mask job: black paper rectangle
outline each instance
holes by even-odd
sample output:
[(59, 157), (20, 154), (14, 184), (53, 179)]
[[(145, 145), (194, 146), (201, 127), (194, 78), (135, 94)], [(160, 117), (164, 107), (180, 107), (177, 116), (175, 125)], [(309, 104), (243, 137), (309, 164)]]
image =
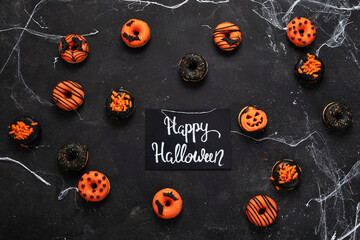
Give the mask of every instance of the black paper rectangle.
[(230, 129), (230, 110), (223, 109), (203, 110), (184, 110), (148, 109), (146, 112), (146, 140), (145, 142), (146, 170), (179, 170), (184, 169), (189, 170), (212, 169), (222, 170), (223, 169), (231, 169), (231, 152)]

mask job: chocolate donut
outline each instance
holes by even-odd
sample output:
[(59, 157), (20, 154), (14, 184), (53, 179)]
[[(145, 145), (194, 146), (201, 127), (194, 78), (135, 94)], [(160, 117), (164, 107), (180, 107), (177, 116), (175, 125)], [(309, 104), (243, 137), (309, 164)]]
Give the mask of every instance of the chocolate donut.
[(338, 102), (331, 102), (324, 108), (323, 113), (323, 120), (326, 125), (327, 126), (332, 129), (339, 129), (339, 130), (348, 128), (351, 124), (353, 119), (353, 114), (350, 108), (345, 104)]
[(208, 64), (206, 60), (201, 55), (193, 53), (188, 53), (183, 56), (178, 65), (178, 69), (180, 74), (184, 81), (197, 82), (203, 79), (206, 75), (208, 71)]
[(82, 169), (87, 163), (88, 159), (88, 147), (77, 142), (72, 142), (63, 146), (59, 151), (57, 156), (60, 166), (66, 171), (70, 170), (73, 171), (78, 171)]
[(295, 66), (295, 72), (300, 81), (301, 82), (305, 84), (312, 84), (320, 82), (323, 78), (324, 66), (323, 62), (316, 55), (312, 55), (308, 53), (305, 57), (300, 57)]
[(134, 98), (131, 94), (131, 93), (123, 89), (121, 89), (117, 91), (112, 91), (108, 98), (106, 100), (106, 110), (108, 114), (112, 117), (116, 119), (125, 119), (129, 117), (133, 112), (135, 108), (135, 103)]
[(288, 159), (284, 159), (277, 162), (276, 162), (272, 169), (270, 180), (274, 183), (277, 190), (283, 189), (287, 190), (291, 190), (295, 188), (300, 183), (302, 176), (302, 171), (300, 167), (297, 163), (292, 160)]
[(41, 129), (40, 125), (38, 121), (32, 117), (21, 117), (16, 119), (8, 126), (10, 139), (22, 147), (30, 147), (34, 146), (39, 142), (41, 135)]

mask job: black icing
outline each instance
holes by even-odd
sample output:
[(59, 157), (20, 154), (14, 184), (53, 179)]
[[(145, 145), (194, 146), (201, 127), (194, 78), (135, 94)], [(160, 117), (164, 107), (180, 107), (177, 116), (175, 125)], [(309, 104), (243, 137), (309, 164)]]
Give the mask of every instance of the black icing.
[(73, 171), (78, 171), (82, 169), (86, 164), (88, 159), (88, 147), (77, 142), (72, 142), (63, 146), (59, 151), (57, 156), (60, 166), (66, 171), (70, 170)]
[(77, 50), (82, 51), (83, 51), (82, 46), (82, 41), (76, 37), (73, 37), (72, 40), (77, 46)]
[(161, 216), (163, 214), (163, 210), (164, 206), (157, 200), (155, 202), (158, 208), (158, 212)]
[(125, 93), (129, 95), (132, 102), (132, 108), (128, 107), (126, 111), (118, 112), (111, 109), (110, 105), (112, 102), (111, 95), (112, 97), (112, 90), (106, 100), (106, 111), (111, 117), (115, 119), (122, 120), (128, 118), (133, 112), (135, 108), (135, 102), (134, 98), (131, 93), (123, 89), (119, 89), (121, 90), (115, 91), (116, 93), (120, 95), (123, 93)]
[(223, 37), (225, 38), (221, 39), (225, 41), (231, 46), (239, 42), (241, 41), (239, 39), (235, 39), (235, 40), (228, 37)]
[[(301, 180), (302, 176), (302, 171), (300, 167), (297, 163), (292, 160), (288, 159), (284, 159), (275, 163), (272, 170), (271, 176), (273, 180), (272, 180), (275, 185), (281, 189), (287, 190), (291, 190), (297, 187)], [(279, 175), (278, 171), (280, 170), (279, 166), (281, 163), (285, 163), (291, 166), (296, 166), (295, 169), (298, 174), (297, 179), (294, 179), (288, 182), (280, 184), (279, 181)]]
[(323, 115), (323, 119), (325, 123), (329, 128), (336, 129), (345, 129), (351, 126), (353, 118), (353, 114), (350, 108), (345, 104), (338, 102), (333, 102), (328, 105), (324, 110)]
[(193, 53), (188, 53), (184, 55), (184, 56), (180, 61), (178, 67), (179, 72), (181, 76), (185, 81), (189, 81), (196, 82), (202, 80), (206, 75), (208, 71), (208, 64), (204, 58), (201, 55)]
[(61, 54), (63, 54), (69, 47), (69, 45), (66, 41), (64, 37), (61, 39), (61, 44), (62, 42), (61, 46), (62, 46), (61, 50)]
[(321, 70), (313, 74), (317, 74), (319, 76), (315, 78), (314, 76), (306, 74), (306, 72), (300, 73), (299, 74), (298, 69), (306, 63), (308, 58), (308, 54), (304, 56), (299, 58), (296, 64), (295, 65), (295, 73), (301, 83), (306, 84), (313, 84), (321, 82), (322, 78), (323, 80), (324, 71), (325, 67), (323, 61), (315, 55), (315, 60), (317, 60), (321, 62)]
[(168, 192), (170, 193), (163, 193), (163, 196), (168, 197), (174, 200), (175, 201), (179, 199), (177, 198), (176, 198), (172, 192)]
[[(35, 118), (31, 117), (20, 117), (14, 120), (13, 120), (9, 126), (10, 128), (8, 129), (10, 133), (12, 131), (11, 127), (13, 124), (16, 125), (18, 121), (22, 121), (23, 122), (27, 125), (29, 125), (33, 128), (33, 133), (30, 134), (27, 138), (23, 140), (15, 139), (15, 135), (11, 134), (12, 135), (9, 134), (10, 137), (12, 141), (22, 146), (23, 147), (34, 147), (40, 141), (41, 135), (41, 128), (40, 124)], [(31, 125), (31, 123), (35, 123), (36, 122), (39, 124), (32, 126)]]
[(135, 20), (132, 20), (130, 21), (125, 25), (130, 26), (131, 26), (134, 21)]
[(136, 36), (128, 35), (127, 33), (123, 33), (123, 37), (125, 37), (129, 42), (137, 40), (140, 40), (138, 36)]

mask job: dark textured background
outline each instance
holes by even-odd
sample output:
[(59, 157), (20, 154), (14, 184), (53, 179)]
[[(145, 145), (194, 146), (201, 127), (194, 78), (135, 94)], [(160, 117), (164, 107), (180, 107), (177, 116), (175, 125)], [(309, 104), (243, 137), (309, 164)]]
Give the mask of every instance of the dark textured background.
[[(260, 4), (250, 1), (234, 1), (218, 4), (189, 1), (178, 8), (172, 9), (152, 4), (132, 4), (128, 2), (103, 0), (79, 1), (44, 1), (26, 28), (45, 34), (41, 36), (19, 29), (0, 31), (0, 65), (4, 68), (0, 75), (0, 156), (7, 156), (20, 161), (53, 185), (48, 187), (18, 165), (0, 161), (0, 186), (1, 192), (0, 239), (272, 239), (328, 239), (344, 235), (353, 228), (356, 216), (356, 205), (360, 200), (358, 165), (360, 140), (359, 115), (359, 52), (357, 48), (360, 38), (358, 27), (360, 12), (352, 7), (357, 1), (329, 1), (335, 9), (325, 5), (312, 5), (310, 0), (295, 7), (291, 18), (300, 15), (310, 18), (318, 27), (318, 37), (309, 49), (294, 48), (286, 39), (286, 33), (258, 16), (253, 10), (262, 12)], [(236, 133), (232, 133), (232, 150), (233, 166), (231, 171), (145, 171), (145, 108), (200, 109), (226, 108), (231, 110), (232, 117), (231, 130), (238, 131), (237, 114), (245, 105), (257, 105), (267, 112), (269, 121), (266, 131), (259, 138), (271, 136), (271, 139), (258, 142)], [(312, 89), (301, 87), (292, 70), (298, 57), (316, 50), (331, 37), (343, 16), (349, 24), (340, 35), (346, 39), (341, 44), (341, 38), (333, 38), (339, 45), (335, 48), (323, 47), (319, 53), (327, 67), (324, 80), (320, 86)], [(61, 201), (56, 200), (60, 191), (70, 186), (76, 186), (80, 176), (87, 170), (97, 170), (107, 175), (111, 182), (111, 192), (103, 202), (87, 203), (72, 191)], [(39, 148), (33, 150), (23, 149), (13, 145), (8, 139), (7, 126), (16, 116), (31, 115), (38, 118), (43, 128), (42, 140)], [(59, 59), (54, 65), (54, 59), (57, 55), (58, 37), (72, 33), (86, 34), (98, 30), (98, 34), (86, 37), (90, 45), (90, 55), (85, 62), (73, 66)], [(269, 181), (271, 166), (281, 158), (290, 158), (298, 162), (303, 170), (303, 180), (298, 189), (290, 192), (277, 192)], [(124, 125), (117, 124), (105, 115), (104, 102), (111, 89), (122, 87), (134, 93), (137, 107), (132, 118)], [(258, 194), (268, 195), (276, 201), (279, 209), (276, 221), (271, 227), (259, 229), (248, 223), (244, 210), (249, 199)], [(85, 89), (85, 102), (78, 112), (66, 112), (50, 104), (53, 87), (62, 80), (77, 80)], [(90, 158), (87, 167), (81, 172), (67, 173), (60, 171), (56, 158), (58, 148), (73, 139), (89, 146)], [(329, 131), (321, 120), (322, 109), (332, 100), (344, 101), (354, 112), (354, 127), (345, 134), (337, 134)], [(151, 206), (152, 196), (163, 187), (172, 187), (180, 193), (184, 201), (183, 210), (177, 218), (165, 221), (156, 217)], [(178, 76), (177, 65), (181, 57), (187, 52), (195, 52), (203, 55), (209, 63), (209, 72), (203, 83), (195, 86), (186, 84)], [(0, 29), (24, 27), (38, 1), (4, 0), (0, 4)], [(151, 41), (142, 49), (130, 49), (121, 41), (119, 33), (122, 26), (129, 18), (138, 18), (148, 22), (152, 32)], [(226, 54), (218, 50), (213, 43), (212, 33), (217, 24), (229, 20), (239, 26), (244, 37), (239, 49), (233, 53)], [(275, 9), (280, 19), (290, 6), (288, 1), (276, 2)], [(307, 203), (310, 199), (331, 193), (335, 189), (335, 193), (325, 201)], [(170, 6), (183, 1), (157, 1)], [(351, 178), (341, 181), (351, 168)], [(350, 10), (336, 10), (339, 6)]]

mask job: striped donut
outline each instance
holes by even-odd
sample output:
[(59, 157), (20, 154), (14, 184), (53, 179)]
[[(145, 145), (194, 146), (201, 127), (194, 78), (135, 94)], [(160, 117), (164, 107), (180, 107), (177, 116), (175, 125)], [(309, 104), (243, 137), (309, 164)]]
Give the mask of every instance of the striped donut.
[(62, 38), (59, 47), (59, 53), (62, 59), (69, 63), (76, 64), (74, 63), (79, 63), (85, 60), (87, 57), (89, 53), (89, 46), (86, 40), (83, 36), (76, 34), (70, 34)]
[(75, 82), (71, 81), (65, 81), (61, 82), (57, 85), (56, 86), (53, 91), (53, 99), (56, 105), (62, 109), (68, 111), (74, 110), (81, 106), (84, 100), (84, 93), (81, 85)]
[(242, 39), (240, 30), (235, 24), (228, 22), (224, 22), (220, 24), (216, 27), (216, 28), (213, 35), (215, 44), (222, 50), (225, 51), (232, 51), (236, 49), (239, 45)]
[(247, 206), (246, 210), (246, 214), (250, 222), (256, 226), (259, 226), (264, 227), (269, 225), (274, 221), (277, 216), (277, 206), (274, 200), (267, 196), (262, 195), (258, 195), (250, 200)]

